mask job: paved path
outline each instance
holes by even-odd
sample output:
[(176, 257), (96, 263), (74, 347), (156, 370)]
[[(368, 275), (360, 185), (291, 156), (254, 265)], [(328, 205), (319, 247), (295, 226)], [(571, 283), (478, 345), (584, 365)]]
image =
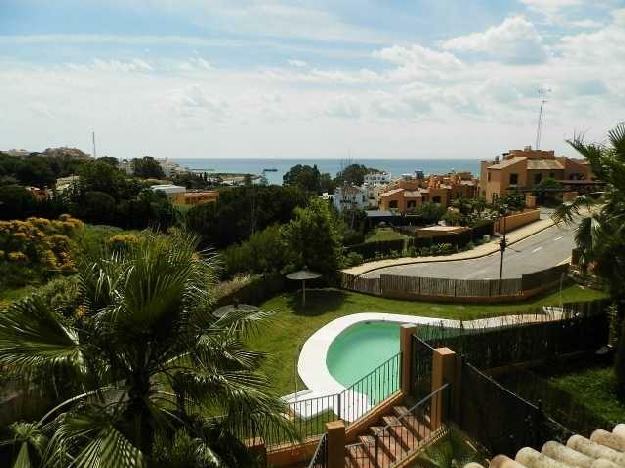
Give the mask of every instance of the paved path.
[[(571, 256), (571, 250), (574, 246), (574, 228), (563, 226), (552, 226), (538, 233), (510, 245), (504, 254), (503, 273), (503, 278), (516, 278), (525, 273), (531, 273), (549, 268), (564, 262)], [(423, 263), (391, 267), (380, 269), (364, 274), (365, 277), (377, 277), (381, 274), (398, 274), (408, 276), (420, 276), (465, 279), (495, 279), (499, 277), (500, 255), (498, 251), (489, 255), (474, 259), (439, 262)]]

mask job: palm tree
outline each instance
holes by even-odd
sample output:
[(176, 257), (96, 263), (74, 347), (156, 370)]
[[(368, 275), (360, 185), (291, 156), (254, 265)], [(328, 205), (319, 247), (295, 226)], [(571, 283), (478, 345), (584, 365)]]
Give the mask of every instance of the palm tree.
[(57, 405), (35, 423), (18, 423), (13, 426), (15, 441), (21, 444), (15, 466), (81, 466), (137, 467), (142, 466), (252, 466), (254, 461), (242, 442), (247, 435), (262, 435), (268, 428), (281, 430), (288, 439), (295, 437), (291, 426), (283, 416), (286, 410), (283, 401), (273, 394), (266, 378), (257, 371), (264, 354), (246, 349), (243, 343), (268, 313), (235, 311), (218, 319), (210, 314), (215, 290), (215, 260), (213, 256), (195, 251), (197, 240), (181, 232), (163, 236), (147, 232), (138, 243), (121, 252), (108, 252), (96, 260), (82, 262), (78, 273), (81, 295), (78, 319), (68, 320), (37, 296), (32, 296), (11, 306), (0, 318), (0, 366), (22, 376), (35, 374), (49, 379), (51, 392), (61, 375), (73, 383)]
[[(562, 204), (554, 213), (554, 221), (572, 223), (582, 217), (576, 232), (575, 240), (580, 253), (580, 263), (584, 269), (591, 265), (594, 272), (605, 281), (611, 295), (617, 306), (621, 320), (625, 311), (625, 152), (625, 122), (608, 132), (608, 140), (607, 144), (587, 143), (579, 136), (568, 143), (589, 162), (593, 172), (600, 180), (606, 183), (605, 190), (600, 197), (592, 197), (588, 195), (580, 195), (573, 200)], [(625, 398), (625, 321), (623, 321), (617, 352), (615, 367), (619, 395)]]

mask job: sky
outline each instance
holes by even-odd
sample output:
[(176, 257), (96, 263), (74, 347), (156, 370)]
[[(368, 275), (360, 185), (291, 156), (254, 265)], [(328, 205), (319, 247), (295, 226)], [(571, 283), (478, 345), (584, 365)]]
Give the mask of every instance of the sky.
[(603, 141), (607, 131), (625, 118), (625, 0), (317, 0), (313, 1), (237, 0), (0, 0), (0, 148), (40, 149), (69, 145), (91, 153), (91, 132), (95, 130), (98, 155), (133, 157), (144, 155), (179, 158), (238, 157), (337, 158), (490, 158), (509, 149), (536, 144), (536, 130), (541, 99), (545, 100), (541, 149), (554, 149), (560, 154), (575, 155), (565, 140), (580, 134), (593, 141)]

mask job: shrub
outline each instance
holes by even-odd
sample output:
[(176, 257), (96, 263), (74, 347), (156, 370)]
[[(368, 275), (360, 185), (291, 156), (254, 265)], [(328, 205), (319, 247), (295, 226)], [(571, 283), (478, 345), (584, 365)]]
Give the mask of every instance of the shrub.
[(241, 273), (272, 273), (282, 271), (291, 260), (280, 226), (275, 225), (269, 227), (262, 231), (254, 234), (247, 240), (238, 245), (234, 245), (227, 248), (222, 252), (221, 256), (224, 268), (223, 277), (228, 278)]
[(364, 261), (364, 257), (360, 254), (356, 252), (350, 252), (344, 257), (343, 264), (344, 262), (344, 267), (350, 267), (357, 266), (363, 263)]
[(235, 301), (244, 304), (258, 305), (278, 293), (284, 290), (286, 285), (284, 277), (280, 274), (275, 273), (264, 275), (239, 275), (228, 281), (220, 283), (218, 288), (219, 294), (217, 301), (216, 306), (221, 306), (231, 304)]
[(364, 260), (369, 260), (378, 257), (386, 257), (391, 256), (392, 252), (399, 253), (400, 256), (403, 251), (405, 242), (404, 239), (393, 239), (395, 240), (375, 241), (353, 245), (346, 248), (346, 253), (348, 254), (352, 252), (356, 253), (363, 257)]
[[(74, 249), (74, 238), (84, 229), (83, 222), (68, 215), (63, 215), (56, 220), (32, 217), (24, 221), (18, 220), (0, 221), (0, 249), (3, 253), (0, 257), (1, 272), (0, 289), (7, 287), (21, 286), (50, 275), (53, 271), (70, 272), (74, 271), (73, 253)], [(19, 271), (9, 265), (18, 266), (24, 271)]]
[(130, 234), (117, 234), (110, 237), (106, 240), (106, 245), (112, 249), (112, 250), (120, 252), (129, 250), (130, 247), (138, 243), (139, 239), (138, 235)]

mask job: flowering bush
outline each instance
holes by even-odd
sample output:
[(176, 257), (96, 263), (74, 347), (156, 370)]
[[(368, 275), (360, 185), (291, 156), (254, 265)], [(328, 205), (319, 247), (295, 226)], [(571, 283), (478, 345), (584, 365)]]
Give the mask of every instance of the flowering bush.
[(18, 220), (0, 221), (0, 263), (5, 262), (24, 265), (47, 271), (61, 271), (70, 272), (74, 270), (74, 263), (72, 256), (73, 238), (83, 231), (84, 225), (81, 221), (68, 215), (62, 215), (56, 220), (50, 220), (43, 218), (30, 217), (24, 221)]

